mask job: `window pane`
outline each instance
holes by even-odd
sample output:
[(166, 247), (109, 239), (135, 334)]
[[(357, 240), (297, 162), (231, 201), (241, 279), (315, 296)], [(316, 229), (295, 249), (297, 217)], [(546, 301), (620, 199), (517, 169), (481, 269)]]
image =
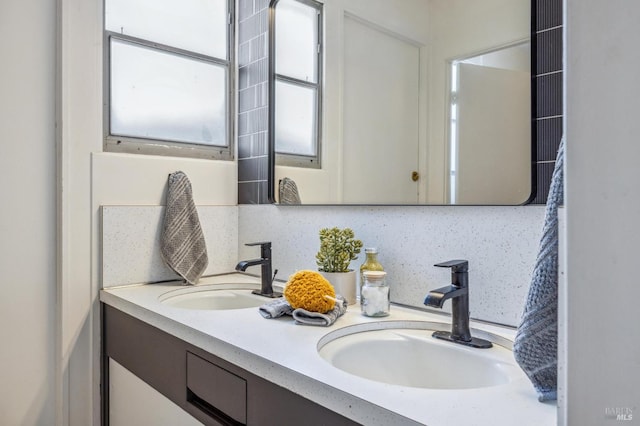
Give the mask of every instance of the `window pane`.
[(178, 1), (164, 0), (107, 0), (105, 6), (105, 25), (107, 30), (122, 34), (140, 38), (174, 47), (196, 52), (223, 59), (228, 59), (227, 50), (227, 0), (182, 0)]
[(316, 9), (303, 4), (294, 0), (280, 0), (276, 7), (276, 21), (275, 25), (276, 35), (276, 73), (315, 83), (317, 82), (317, 48), (318, 22)]
[(302, 87), (276, 80), (276, 95), (275, 140), (276, 152), (312, 156), (316, 155), (316, 146), (315, 133), (316, 123), (315, 119), (316, 89)]
[(226, 111), (227, 96), (225, 67), (185, 57), (178, 56), (139, 45), (111, 39), (111, 87), (110, 130), (112, 135), (118, 135), (186, 142), (210, 145), (227, 146)]

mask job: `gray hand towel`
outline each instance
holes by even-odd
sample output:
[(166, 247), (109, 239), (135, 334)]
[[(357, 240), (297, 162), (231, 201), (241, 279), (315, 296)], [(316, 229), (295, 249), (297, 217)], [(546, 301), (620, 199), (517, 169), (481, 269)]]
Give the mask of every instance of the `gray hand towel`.
[(301, 204), (301, 201), (296, 183), (291, 178), (285, 177), (279, 181), (279, 204)]
[(517, 331), (514, 346), (515, 359), (528, 376), (539, 395), (539, 401), (557, 400), (557, 351), (558, 263), (558, 224), (557, 209), (563, 202), (563, 171), (565, 142), (563, 138), (560, 144), (546, 206), (543, 232), (523, 315)]
[(316, 312), (309, 311), (299, 308), (293, 311), (292, 316), (296, 320), (296, 324), (328, 327), (332, 325), (335, 321), (347, 311), (348, 302), (341, 296), (337, 295), (336, 297), (337, 301), (332, 310), (324, 314)]
[(290, 305), (284, 297), (281, 297), (264, 304), (259, 307), (259, 312), (263, 317), (268, 319), (280, 317), (284, 315), (291, 315), (293, 311), (292, 307)]
[(180, 170), (169, 175), (166, 207), (161, 237), (161, 255), (169, 267), (191, 284), (196, 284), (208, 265), (208, 259), (205, 241), (195, 205), (193, 200), (191, 184), (187, 176)]

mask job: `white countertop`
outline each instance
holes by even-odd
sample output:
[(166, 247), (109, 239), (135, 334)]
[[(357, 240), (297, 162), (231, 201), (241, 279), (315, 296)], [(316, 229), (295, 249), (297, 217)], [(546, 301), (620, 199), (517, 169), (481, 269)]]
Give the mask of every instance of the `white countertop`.
[[(361, 315), (357, 304), (349, 306), (348, 312), (331, 327), (319, 327), (296, 325), (291, 317), (264, 319), (256, 308), (208, 311), (175, 308), (161, 303), (159, 299), (166, 292), (185, 289), (178, 281), (170, 283), (138, 285), (105, 289), (100, 292), (101, 301), (202, 349), (362, 424), (376, 426), (423, 424), (433, 426), (477, 425), (539, 426), (556, 425), (556, 403), (539, 403), (533, 387), (525, 377), (503, 385), (477, 389), (449, 390), (425, 389), (385, 384), (353, 376), (332, 366), (318, 355), (317, 348), (318, 341), (327, 334), (346, 326), (371, 324), (372, 328), (378, 321), (429, 321), (450, 323), (449, 317), (391, 305), (391, 316), (383, 318), (368, 318)], [(194, 289), (218, 288), (225, 284), (253, 283), (259, 289), (258, 279), (247, 274), (231, 273), (202, 279)], [(513, 340), (514, 329), (472, 322), (470, 327)]]

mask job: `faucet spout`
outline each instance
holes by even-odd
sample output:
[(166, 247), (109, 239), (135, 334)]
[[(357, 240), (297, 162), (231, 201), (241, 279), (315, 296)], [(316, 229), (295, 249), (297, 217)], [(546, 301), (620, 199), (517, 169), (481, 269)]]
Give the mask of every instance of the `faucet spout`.
[(462, 288), (451, 285), (430, 291), (427, 295), (424, 301), (425, 305), (432, 307), (442, 308), (445, 301), (447, 300), (456, 298), (464, 295), (468, 293), (468, 288), (466, 287)]
[(255, 260), (250, 260), (240, 261), (236, 266), (236, 271), (240, 271), (245, 272), (248, 267), (261, 265), (269, 259), (253, 259)]

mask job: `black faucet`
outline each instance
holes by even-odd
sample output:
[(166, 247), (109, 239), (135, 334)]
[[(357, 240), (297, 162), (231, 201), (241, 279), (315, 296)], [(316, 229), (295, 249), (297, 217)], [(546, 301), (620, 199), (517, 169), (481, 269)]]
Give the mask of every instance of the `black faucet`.
[(251, 293), (272, 298), (282, 297), (282, 293), (274, 292), (273, 289), (272, 284), (275, 277), (272, 277), (272, 267), (271, 246), (271, 242), (257, 242), (253, 243), (247, 243), (246, 246), (261, 246), (261, 258), (252, 260), (241, 261), (237, 264), (235, 269), (238, 271), (246, 271), (247, 267), (261, 265), (261, 290), (255, 290)]
[(442, 267), (451, 268), (451, 285), (434, 290), (429, 292), (424, 301), (425, 306), (441, 308), (446, 300), (452, 299), (452, 328), (451, 332), (437, 331), (433, 333), (433, 337), (477, 348), (488, 348), (492, 347), (492, 343), (486, 340), (471, 336), (469, 325), (469, 303), (468, 280), (468, 260), (452, 260), (446, 262), (435, 264), (436, 267)]

